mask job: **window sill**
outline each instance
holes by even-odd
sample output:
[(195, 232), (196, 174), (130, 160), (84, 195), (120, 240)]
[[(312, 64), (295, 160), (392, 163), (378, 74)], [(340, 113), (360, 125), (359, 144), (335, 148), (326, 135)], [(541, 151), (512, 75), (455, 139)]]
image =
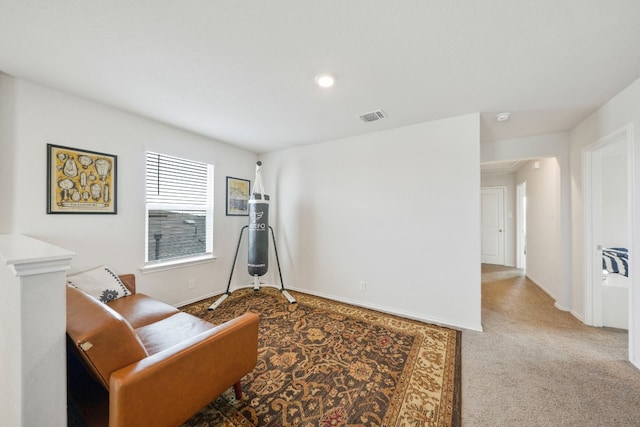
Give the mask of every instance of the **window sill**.
[(209, 254), (200, 256), (182, 259), (148, 263), (144, 266), (140, 268), (141, 274), (146, 274), (173, 269), (182, 268), (200, 264), (209, 263), (216, 260), (217, 256), (213, 254)]

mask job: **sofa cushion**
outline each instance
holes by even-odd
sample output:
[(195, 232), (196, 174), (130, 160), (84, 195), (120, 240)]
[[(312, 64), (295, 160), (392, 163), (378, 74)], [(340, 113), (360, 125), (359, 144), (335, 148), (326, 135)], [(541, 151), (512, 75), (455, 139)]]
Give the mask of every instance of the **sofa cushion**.
[(67, 280), (71, 285), (85, 292), (100, 301), (106, 303), (115, 299), (131, 295), (131, 293), (114, 272), (108, 267), (103, 265), (99, 267), (77, 274), (68, 277)]
[(67, 333), (73, 343), (77, 348), (82, 358), (98, 378), (105, 388), (109, 389), (109, 380), (111, 373), (123, 367), (140, 360), (148, 356), (142, 342), (126, 320), (116, 312), (84, 292), (71, 286), (66, 286), (66, 298), (67, 312), (66, 327)]
[(210, 330), (216, 326), (211, 323), (181, 311), (176, 314), (148, 325), (136, 329), (135, 331), (148, 353), (152, 355), (195, 336), (201, 333)]
[(109, 302), (108, 306), (121, 315), (129, 322), (134, 329), (153, 323), (173, 315), (179, 312), (177, 308), (143, 294), (136, 294), (117, 299)]

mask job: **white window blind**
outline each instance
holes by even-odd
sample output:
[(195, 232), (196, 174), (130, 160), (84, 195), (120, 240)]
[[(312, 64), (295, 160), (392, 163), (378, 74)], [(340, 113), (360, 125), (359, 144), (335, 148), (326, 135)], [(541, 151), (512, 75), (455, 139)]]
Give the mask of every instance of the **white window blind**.
[(153, 203), (175, 205), (187, 205), (206, 206), (208, 198), (208, 175), (209, 165), (162, 154), (148, 152), (146, 162), (146, 191), (147, 203)]
[(146, 254), (145, 259), (148, 264), (155, 264), (167, 261), (190, 261), (194, 258), (212, 254), (213, 216), (213, 165), (153, 152), (146, 152)]

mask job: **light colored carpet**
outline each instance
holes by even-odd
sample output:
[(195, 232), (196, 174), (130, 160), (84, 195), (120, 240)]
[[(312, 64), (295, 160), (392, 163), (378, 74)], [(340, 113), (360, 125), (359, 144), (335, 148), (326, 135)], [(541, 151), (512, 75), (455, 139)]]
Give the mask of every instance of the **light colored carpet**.
[(521, 270), (500, 266), (482, 265), (482, 320), (484, 332), (463, 331), (462, 344), (462, 425), (468, 426), (640, 426), (640, 372), (628, 360), (627, 331), (614, 329), (586, 327), (570, 314), (556, 309), (551, 298), (523, 275)]

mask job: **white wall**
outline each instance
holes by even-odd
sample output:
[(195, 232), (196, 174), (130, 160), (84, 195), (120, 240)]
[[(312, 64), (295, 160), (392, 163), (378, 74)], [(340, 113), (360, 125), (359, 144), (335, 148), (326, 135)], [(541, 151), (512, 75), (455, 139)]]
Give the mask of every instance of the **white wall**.
[(515, 173), (505, 173), (497, 174), (485, 173), (481, 175), (481, 187), (505, 187), (505, 254), (505, 266), (516, 267), (516, 229), (517, 225), (516, 188), (516, 177)]
[(628, 217), (627, 212), (628, 207), (627, 198), (627, 163), (626, 140), (623, 139), (601, 148), (602, 168), (602, 243), (605, 247), (623, 247), (628, 248), (630, 238), (627, 221)]
[(572, 187), (572, 202), (573, 250), (573, 305), (583, 314), (585, 309), (584, 257), (583, 244), (584, 227), (583, 210), (583, 150), (600, 139), (627, 126), (631, 137), (632, 152), (629, 164), (633, 167), (633, 179), (631, 183), (632, 197), (630, 213), (632, 222), (630, 249), (631, 276), (632, 284), (630, 288), (631, 308), (629, 328), (630, 348), (630, 361), (640, 368), (640, 291), (640, 278), (637, 273), (640, 262), (640, 225), (637, 220), (640, 216), (640, 198), (638, 194), (640, 187), (640, 80), (637, 80), (573, 129), (570, 134), (570, 152)]
[(560, 172), (558, 163), (555, 158), (547, 158), (529, 162), (517, 172), (517, 183), (526, 181), (527, 213), (527, 262), (526, 272), (527, 276), (556, 300), (562, 289), (562, 284), (559, 279), (562, 275), (561, 268), (562, 264), (561, 251), (560, 212)]
[(498, 141), (484, 142), (481, 145), (481, 163), (486, 163), (515, 160), (525, 160), (546, 157), (561, 157), (568, 154), (569, 133), (555, 133), (522, 138)]
[[(480, 268), (479, 223), (480, 219), (479, 116), (474, 114), (270, 153), (262, 155), (265, 184), (273, 198), (272, 207), (285, 279), (289, 287), (416, 318), (472, 329), (480, 329)], [(359, 291), (359, 281), (366, 281), (366, 291)]]
[(0, 202), (0, 234), (6, 234), (11, 232), (13, 221), (13, 209), (14, 186), (11, 185), (15, 166), (13, 160), (14, 156), (15, 122), (14, 118), (15, 104), (13, 101), (15, 98), (15, 89), (14, 80), (8, 77), (0, 72)]
[[(119, 273), (136, 273), (140, 291), (172, 304), (180, 304), (225, 290), (239, 231), (246, 222), (246, 217), (225, 217), (225, 176), (233, 176), (253, 180), (256, 154), (140, 117), (0, 74), (0, 129), (1, 152), (0, 159), (0, 232), (29, 235), (77, 253), (70, 274), (105, 263)], [(144, 192), (145, 149), (215, 164), (215, 186), (214, 251), (219, 257), (215, 262), (143, 275), (138, 269), (144, 265), (145, 223)], [(46, 146), (47, 142), (55, 144), (118, 155), (118, 215), (46, 215)], [(195, 289), (187, 289), (189, 279), (194, 279)]]

